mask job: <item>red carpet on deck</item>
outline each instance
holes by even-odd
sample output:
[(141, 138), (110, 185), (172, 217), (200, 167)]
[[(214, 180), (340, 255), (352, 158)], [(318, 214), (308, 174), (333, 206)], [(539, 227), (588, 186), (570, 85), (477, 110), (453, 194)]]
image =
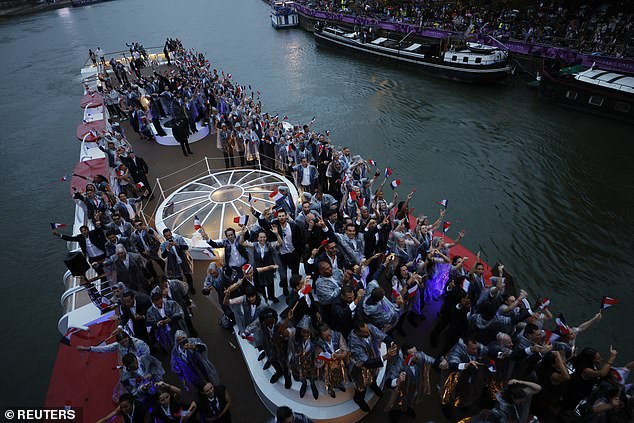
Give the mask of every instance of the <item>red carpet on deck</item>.
[(73, 408), (81, 408), (82, 423), (93, 423), (110, 412), (115, 406), (112, 402), (112, 396), (114, 388), (119, 378), (119, 371), (115, 369), (118, 360), (117, 353), (93, 353), (76, 350), (77, 345), (89, 346), (98, 344), (110, 336), (118, 324), (112, 320), (107, 320), (90, 327), (88, 331), (82, 331), (71, 336), (71, 346), (60, 343), (57, 356), (44, 406), (49, 407), (62, 407), (69, 405)]

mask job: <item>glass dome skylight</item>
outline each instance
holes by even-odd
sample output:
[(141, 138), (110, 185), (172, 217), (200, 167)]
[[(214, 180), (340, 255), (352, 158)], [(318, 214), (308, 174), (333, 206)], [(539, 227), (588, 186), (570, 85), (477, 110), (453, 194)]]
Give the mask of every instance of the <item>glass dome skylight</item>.
[(281, 175), (268, 171), (253, 169), (236, 169), (215, 172), (192, 181), (177, 190), (166, 198), (158, 208), (156, 216), (156, 229), (161, 233), (164, 228), (169, 228), (174, 232), (189, 240), (191, 245), (195, 247), (202, 247), (206, 245), (202, 239), (200, 231), (196, 231), (194, 220), (198, 218), (205, 233), (212, 239), (224, 238), (224, 230), (229, 227), (239, 230), (238, 226), (233, 219), (243, 215), (249, 216), (249, 224), (255, 219), (250, 212), (249, 195), (252, 195), (253, 207), (261, 211), (265, 208), (274, 205), (274, 200), (268, 196), (282, 185), (286, 185), (292, 198), (296, 199), (298, 194), (296, 189), (290, 181)]

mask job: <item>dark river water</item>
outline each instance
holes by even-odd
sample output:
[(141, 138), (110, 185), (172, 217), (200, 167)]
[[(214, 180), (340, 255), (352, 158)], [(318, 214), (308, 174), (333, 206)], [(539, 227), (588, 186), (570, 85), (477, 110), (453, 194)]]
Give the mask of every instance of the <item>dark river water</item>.
[(461, 227), (468, 231), (463, 243), (491, 263), (500, 259), (530, 293), (550, 297), (553, 311), (563, 311), (569, 323), (580, 323), (597, 312), (603, 294), (621, 299), (619, 305), (605, 312), (603, 320), (579, 339), (579, 344), (606, 350), (613, 343), (620, 352), (617, 364), (634, 359), (634, 331), (632, 325), (634, 211), (634, 139), (632, 127), (543, 104), (519, 79), (500, 86), (474, 87), (446, 82), (316, 47), (311, 34), (300, 30), (275, 31), (270, 25), (268, 7), (259, 0), (217, 1), (120, 0), (94, 6), (60, 10), (0, 22), (0, 56), (2, 60), (0, 84), (0, 155), (3, 159), (0, 219), (3, 231), (2, 264), (2, 379), (0, 396), (2, 405), (37, 405), (43, 402), (58, 345), (57, 321), (61, 315), (59, 300), (62, 290), (64, 244), (50, 234), (48, 222), (71, 222), (73, 211), (67, 184), (58, 180), (76, 164), (79, 146), (74, 133), (80, 121), (80, 70), (89, 48), (102, 47), (106, 52), (125, 49), (125, 42), (140, 41), (147, 47), (161, 45), (167, 36), (180, 38), (185, 46), (206, 52), (213, 66), (231, 73), (236, 80), (261, 90), (265, 109), (304, 123), (316, 115), (316, 128), (331, 131), (333, 140), (393, 169), (402, 182), (402, 193), (416, 186), (415, 211), (436, 215), (440, 198), (449, 198), (448, 220), (454, 223), (448, 235), (455, 235)]

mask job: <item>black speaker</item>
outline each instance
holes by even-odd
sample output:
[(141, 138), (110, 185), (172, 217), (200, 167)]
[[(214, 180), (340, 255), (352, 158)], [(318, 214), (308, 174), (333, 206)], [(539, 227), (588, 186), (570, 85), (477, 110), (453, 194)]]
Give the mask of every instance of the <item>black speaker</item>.
[(91, 268), (82, 252), (70, 252), (64, 260), (64, 262), (74, 277), (75, 276), (82, 276)]

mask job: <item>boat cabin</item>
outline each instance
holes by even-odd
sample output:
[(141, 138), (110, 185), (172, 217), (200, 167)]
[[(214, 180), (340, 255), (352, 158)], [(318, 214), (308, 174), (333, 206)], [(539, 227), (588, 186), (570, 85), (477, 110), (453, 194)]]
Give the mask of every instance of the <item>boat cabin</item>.
[(271, 23), (274, 28), (283, 28), (294, 27), (299, 25), (299, 17), (297, 12), (295, 9), (295, 3), (291, 1), (286, 1), (282, 2), (281, 1), (273, 3), (271, 11)]

